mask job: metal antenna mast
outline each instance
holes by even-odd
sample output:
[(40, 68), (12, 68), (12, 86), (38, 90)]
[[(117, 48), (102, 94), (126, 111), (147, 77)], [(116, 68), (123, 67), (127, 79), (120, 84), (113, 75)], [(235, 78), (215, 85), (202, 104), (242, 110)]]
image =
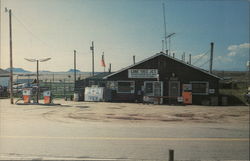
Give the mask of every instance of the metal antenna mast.
[(165, 5), (163, 2), (162, 6), (163, 4), (163, 10), (164, 24), (164, 34), (165, 42), (166, 54), (168, 54), (167, 43), (167, 36), (166, 27), (166, 23), (165, 10)]
[(168, 35), (165, 37), (169, 39), (169, 51), (168, 49), (169, 52), (169, 56), (171, 53), (170, 48), (171, 38), (174, 34), (175, 36), (175, 33), (172, 33)]

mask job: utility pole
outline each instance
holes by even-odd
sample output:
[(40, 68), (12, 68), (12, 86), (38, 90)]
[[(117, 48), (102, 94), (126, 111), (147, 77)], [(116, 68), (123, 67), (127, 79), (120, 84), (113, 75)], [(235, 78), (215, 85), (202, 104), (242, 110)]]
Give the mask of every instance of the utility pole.
[[(2, 41), (1, 36), (0, 36), (0, 61), (1, 59), (2, 54), (1, 56), (2, 53), (1, 50), (2, 49), (1, 44)], [(2, 22), (1, 24), (2, 20), (2, 14), (0, 14), (0, 35), (1, 35), (2, 35), (1, 30), (2, 32), (1, 26)], [(0, 13), (1, 11), (1, 7), (2, 9), (1, 4), (1, 0), (0, 1)], [(1, 67), (1, 61), (0, 62), (0, 69)]]
[(163, 4), (163, 11), (164, 25), (164, 34), (165, 42), (166, 54), (168, 54), (167, 43), (167, 36), (166, 27), (166, 23), (165, 10), (165, 5), (163, 2), (162, 6)]
[(9, 41), (10, 45), (10, 99), (12, 105), (13, 103), (13, 65), (12, 50), (12, 18), (11, 9), (7, 10), (9, 11), (9, 31), (10, 43)]
[(39, 103), (39, 90), (40, 92), (39, 87), (39, 60), (36, 60), (37, 66), (37, 103)]
[(76, 50), (74, 50), (74, 92), (76, 88)]
[(215, 43), (211, 42), (211, 49), (210, 53), (211, 51), (210, 56), (210, 68), (209, 72), (212, 73), (213, 57), (214, 44)]
[(189, 54), (189, 64), (191, 64), (191, 54)]
[(135, 55), (133, 55), (133, 64), (135, 64)]
[(94, 41), (92, 41), (92, 47), (91, 45), (90, 49), (92, 52), (92, 76), (94, 76)]

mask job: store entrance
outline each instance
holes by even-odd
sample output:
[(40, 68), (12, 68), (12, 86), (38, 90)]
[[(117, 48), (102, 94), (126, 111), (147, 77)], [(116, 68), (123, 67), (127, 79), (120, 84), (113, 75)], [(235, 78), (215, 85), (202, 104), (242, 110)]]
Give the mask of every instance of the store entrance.
[[(145, 81), (144, 84), (144, 96), (153, 96), (153, 97), (149, 97), (147, 101), (149, 102), (153, 102), (152, 103), (156, 100), (153, 98), (159, 96), (163, 96), (163, 82), (161, 81)], [(163, 101), (162, 97), (161, 99), (160, 97), (160, 103), (164, 102)]]

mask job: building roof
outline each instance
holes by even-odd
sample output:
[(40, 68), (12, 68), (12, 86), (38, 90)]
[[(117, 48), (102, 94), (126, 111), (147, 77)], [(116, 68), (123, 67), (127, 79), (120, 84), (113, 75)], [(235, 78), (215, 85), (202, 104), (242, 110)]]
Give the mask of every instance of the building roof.
[(172, 57), (161, 52), (162, 53), (158, 53), (141, 61), (138, 62), (125, 68), (123, 68), (118, 71), (108, 75), (103, 78), (105, 79), (109, 78), (109, 77), (121, 72), (122, 72), (133, 67), (137, 65), (145, 62), (149, 60), (162, 55), (167, 57), (173, 60), (183, 64), (192, 68), (200, 71), (206, 74), (216, 78), (218, 79), (222, 79), (221, 78), (213, 74), (212, 74), (205, 70), (195, 66), (191, 64), (188, 64), (185, 62), (176, 58)]
[(96, 75), (86, 78), (87, 79), (102, 79), (107, 76), (113, 73), (106, 72), (102, 72), (104, 73), (100, 73)]
[(9, 77), (10, 73), (7, 71), (0, 68), (0, 77)]

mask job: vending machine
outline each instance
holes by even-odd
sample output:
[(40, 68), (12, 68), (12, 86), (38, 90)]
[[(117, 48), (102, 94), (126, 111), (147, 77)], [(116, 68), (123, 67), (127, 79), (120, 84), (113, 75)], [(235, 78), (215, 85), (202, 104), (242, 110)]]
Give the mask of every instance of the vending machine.
[(183, 84), (183, 87), (182, 90), (183, 88), (182, 92), (183, 102), (185, 104), (192, 104), (192, 84)]

